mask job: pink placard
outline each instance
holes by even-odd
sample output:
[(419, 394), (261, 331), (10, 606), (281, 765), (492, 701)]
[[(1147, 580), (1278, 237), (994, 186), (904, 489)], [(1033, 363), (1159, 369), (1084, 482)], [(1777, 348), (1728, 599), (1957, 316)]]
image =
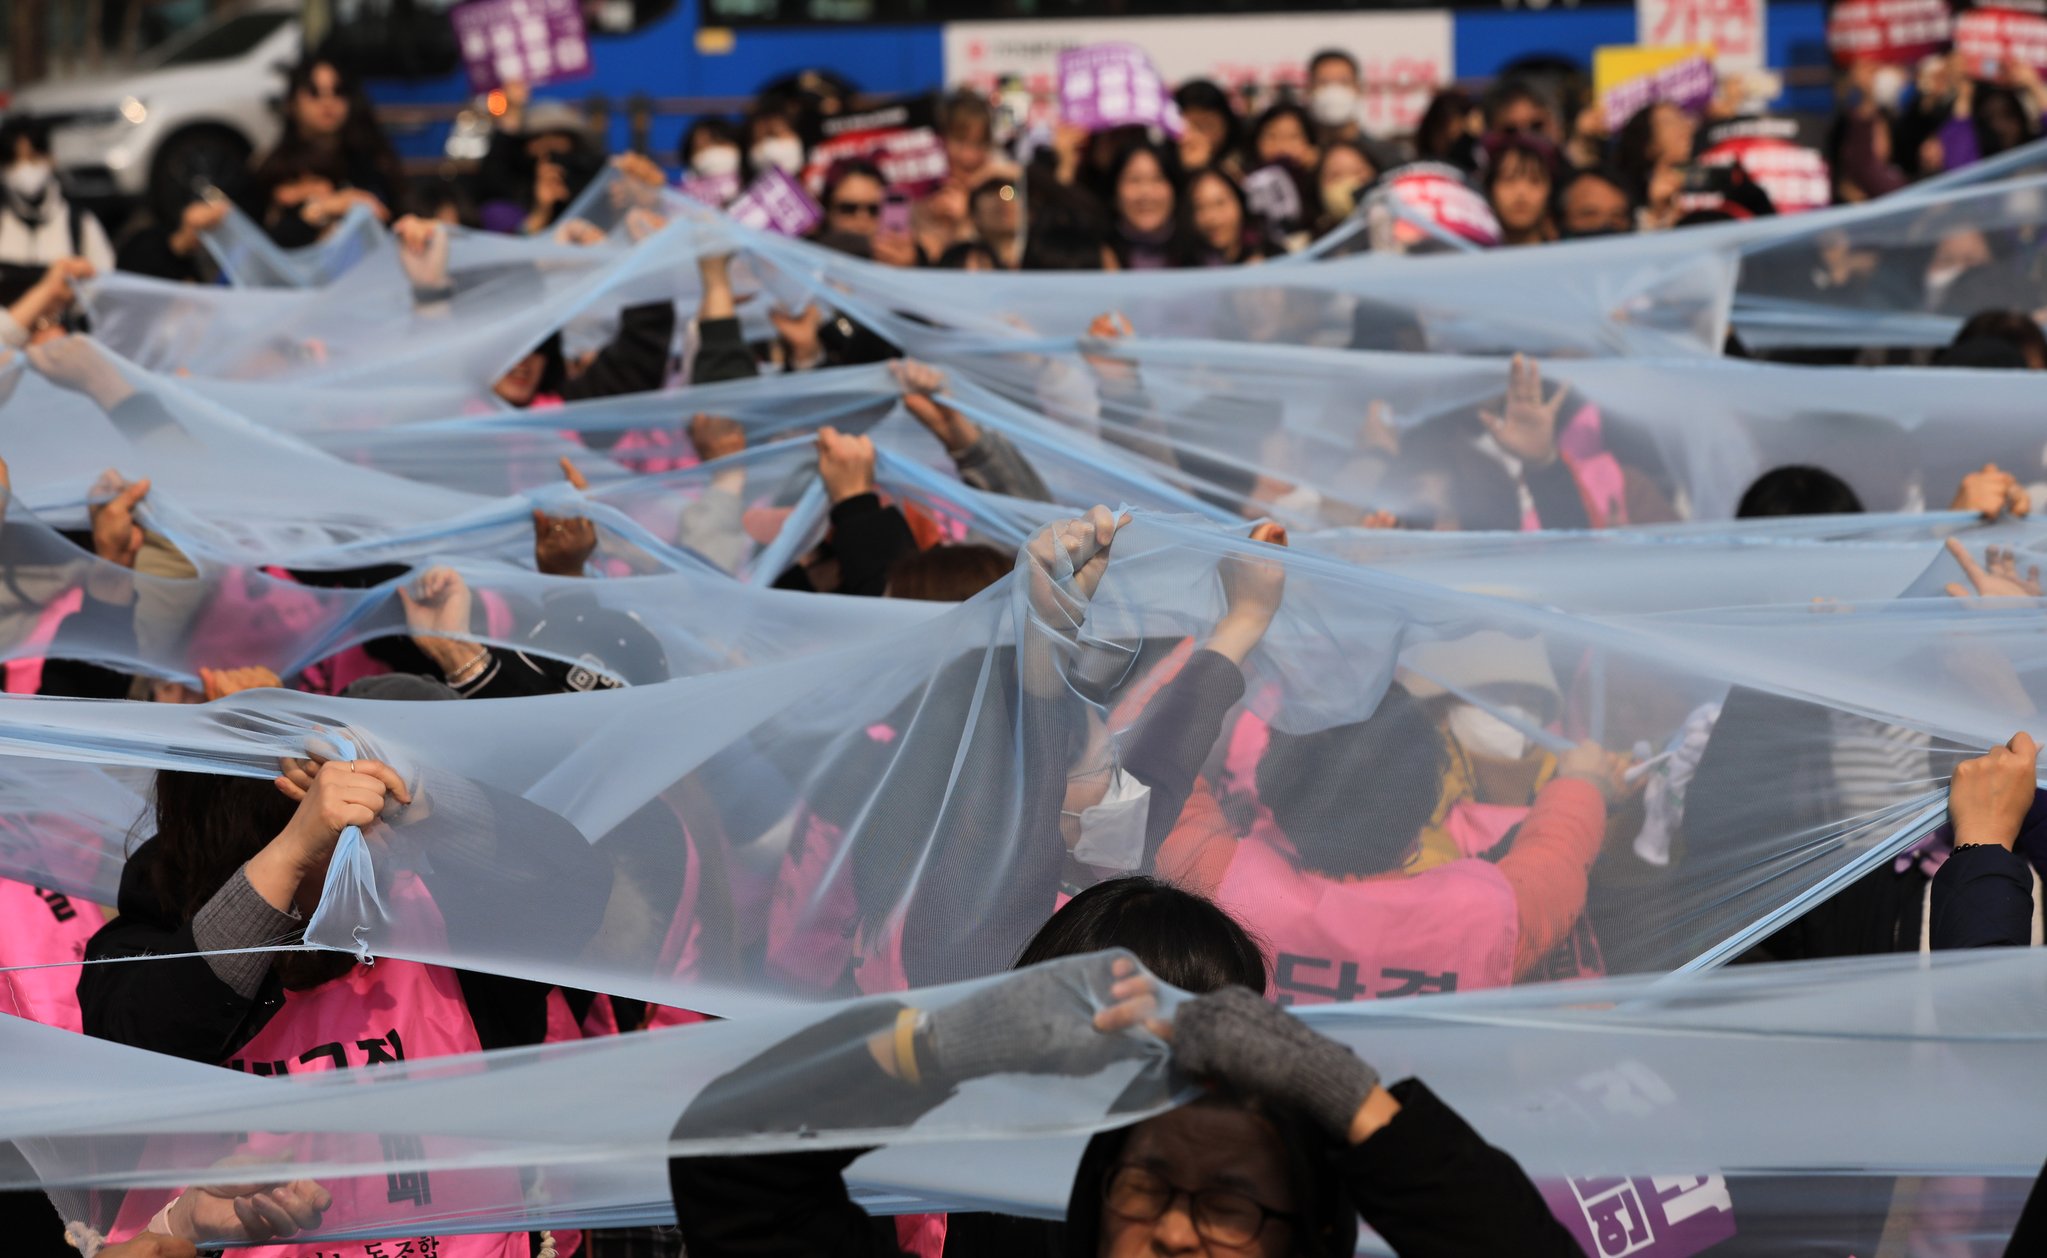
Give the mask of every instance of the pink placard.
[(449, 12), (473, 92), (487, 92), (514, 81), (536, 87), (589, 75), (593, 69), (579, 0), (468, 0)]
[(1061, 51), (1058, 61), (1060, 113), (1066, 122), (1092, 130), (1103, 130), (1126, 125), (1159, 126), (1174, 137), (1181, 134), (1185, 126), (1166, 84), (1143, 49), (1127, 43), (1104, 43)]

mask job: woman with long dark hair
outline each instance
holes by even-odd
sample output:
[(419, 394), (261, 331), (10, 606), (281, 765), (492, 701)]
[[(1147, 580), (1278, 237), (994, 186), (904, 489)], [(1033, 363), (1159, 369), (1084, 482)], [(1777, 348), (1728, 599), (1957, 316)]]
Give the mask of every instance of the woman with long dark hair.
[[(432, 814), (416, 787), (379, 760), (286, 761), (285, 775), (272, 779), (160, 770), (154, 786), (153, 836), (134, 850), (123, 871), (116, 918), (92, 937), (88, 960), (158, 956), (150, 965), (86, 965), (78, 988), (84, 1031), (92, 1036), (259, 1075), (351, 1068), (541, 1042), (548, 1028), (548, 986), (386, 957), (369, 966), (347, 952), (262, 950), (295, 941), (321, 905), (328, 869), (346, 829), (403, 831)], [(456, 799), (479, 814), (458, 839), (440, 826), (430, 873), (395, 875), (377, 890), (386, 903), (428, 899), (452, 942), (489, 933), (492, 924), (532, 914), (570, 923), (571, 938), (596, 934), (612, 886), (608, 863), (564, 820), (519, 798), (472, 782), (448, 781), (434, 787), (440, 810)], [(342, 1215), (405, 1227), (403, 1203), (376, 1181), (373, 1192), (356, 1182), (334, 1186)], [(437, 1252), (450, 1258), (528, 1258), (528, 1237), (515, 1235), (439, 1237)], [(166, 1205), (166, 1193), (136, 1190), (125, 1203), (116, 1234), (136, 1230)], [(418, 1233), (431, 1234), (452, 1193), (418, 1199)], [(320, 1245), (266, 1250), (274, 1258), (313, 1258)], [(478, 1183), (468, 1189), (516, 1193), (518, 1186)]]
[(1196, 246), (1185, 230), (1179, 207), (1181, 195), (1177, 155), (1147, 140), (1132, 143), (1120, 150), (1108, 169), (1113, 225), (1110, 246), (1122, 270), (1146, 270), (1194, 265), (1198, 262)]
[[(388, 222), (404, 211), (404, 180), (395, 152), (379, 126), (359, 82), (346, 76), (334, 62), (315, 56), (303, 61), (288, 74), (282, 106), (284, 129), (277, 143), (254, 169), (254, 183), (259, 189), (276, 183), (268, 169), (280, 163), (296, 167), (316, 166), (334, 173), (340, 184), (313, 215), (329, 222), (356, 202), (369, 205), (380, 221)], [(244, 203), (244, 210), (260, 218), (267, 206)]]

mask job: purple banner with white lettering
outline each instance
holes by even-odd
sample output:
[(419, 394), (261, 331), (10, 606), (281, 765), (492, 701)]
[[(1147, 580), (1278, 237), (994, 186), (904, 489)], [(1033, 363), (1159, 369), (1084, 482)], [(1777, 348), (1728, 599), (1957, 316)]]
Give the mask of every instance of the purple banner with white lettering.
[(593, 69), (579, 0), (468, 0), (449, 12), (472, 90), (483, 93), (514, 82), (537, 86), (589, 76)]
[(1060, 114), (1066, 122), (1092, 130), (1103, 130), (1126, 125), (1156, 126), (1177, 137), (1185, 126), (1169, 89), (1144, 50), (1128, 43), (1102, 43), (1064, 51), (1058, 57)]
[(798, 182), (778, 169), (770, 168), (759, 176), (740, 198), (730, 206), (728, 212), (733, 219), (747, 226), (791, 237), (808, 235), (822, 220), (822, 210)]
[(722, 208), (735, 199), (741, 191), (739, 174), (731, 173), (707, 176), (690, 173), (681, 178), (679, 190), (682, 195), (705, 205)]
[(1590, 1258), (1619, 1258), (1638, 1254), (1650, 1258), (1689, 1258), (1737, 1234), (1731, 1200), (1723, 1177), (1716, 1175), (1666, 1175), (1635, 1177), (1584, 1177), (1561, 1181), (1545, 1180), (1538, 1184), (1553, 1212), (1575, 1236)]
[(1703, 56), (1692, 56), (1610, 89), (1605, 95), (1602, 104), (1609, 128), (1618, 132), (1637, 111), (1657, 103), (1670, 103), (1696, 116), (1702, 114), (1712, 102), (1717, 86), (1716, 70), (1712, 61)]

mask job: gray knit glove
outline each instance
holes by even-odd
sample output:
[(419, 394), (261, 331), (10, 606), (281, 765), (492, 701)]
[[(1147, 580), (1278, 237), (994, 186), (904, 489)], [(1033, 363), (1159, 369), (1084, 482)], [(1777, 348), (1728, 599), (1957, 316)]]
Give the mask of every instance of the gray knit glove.
[(1098, 955), (1055, 962), (1015, 974), (962, 1001), (932, 1013), (919, 1055), (926, 1075), (947, 1086), (991, 1074), (1010, 1073), (1086, 1077), (1115, 1062), (1145, 1054), (1145, 1040), (1130, 1034), (1104, 1034), (1094, 1028), (1098, 991), (1104, 1001), (1111, 981), (1110, 956)]
[(1175, 1064), (1194, 1075), (1220, 1081), (1246, 1092), (1298, 1109), (1340, 1140), (1347, 1138), (1356, 1113), (1380, 1081), (1378, 1072), (1342, 1045), (1315, 1032), (1298, 1019), (1247, 988), (1228, 987), (1181, 1005), (1174, 1020), (1173, 1051)]

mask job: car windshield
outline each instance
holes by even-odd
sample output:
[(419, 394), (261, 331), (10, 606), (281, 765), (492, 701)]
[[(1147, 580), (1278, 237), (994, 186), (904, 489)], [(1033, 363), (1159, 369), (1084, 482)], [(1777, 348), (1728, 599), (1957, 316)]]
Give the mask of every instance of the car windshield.
[(295, 17), (289, 11), (264, 11), (238, 15), (209, 28), (174, 46), (155, 63), (156, 68), (172, 68), (228, 60), (246, 55), (272, 34)]

